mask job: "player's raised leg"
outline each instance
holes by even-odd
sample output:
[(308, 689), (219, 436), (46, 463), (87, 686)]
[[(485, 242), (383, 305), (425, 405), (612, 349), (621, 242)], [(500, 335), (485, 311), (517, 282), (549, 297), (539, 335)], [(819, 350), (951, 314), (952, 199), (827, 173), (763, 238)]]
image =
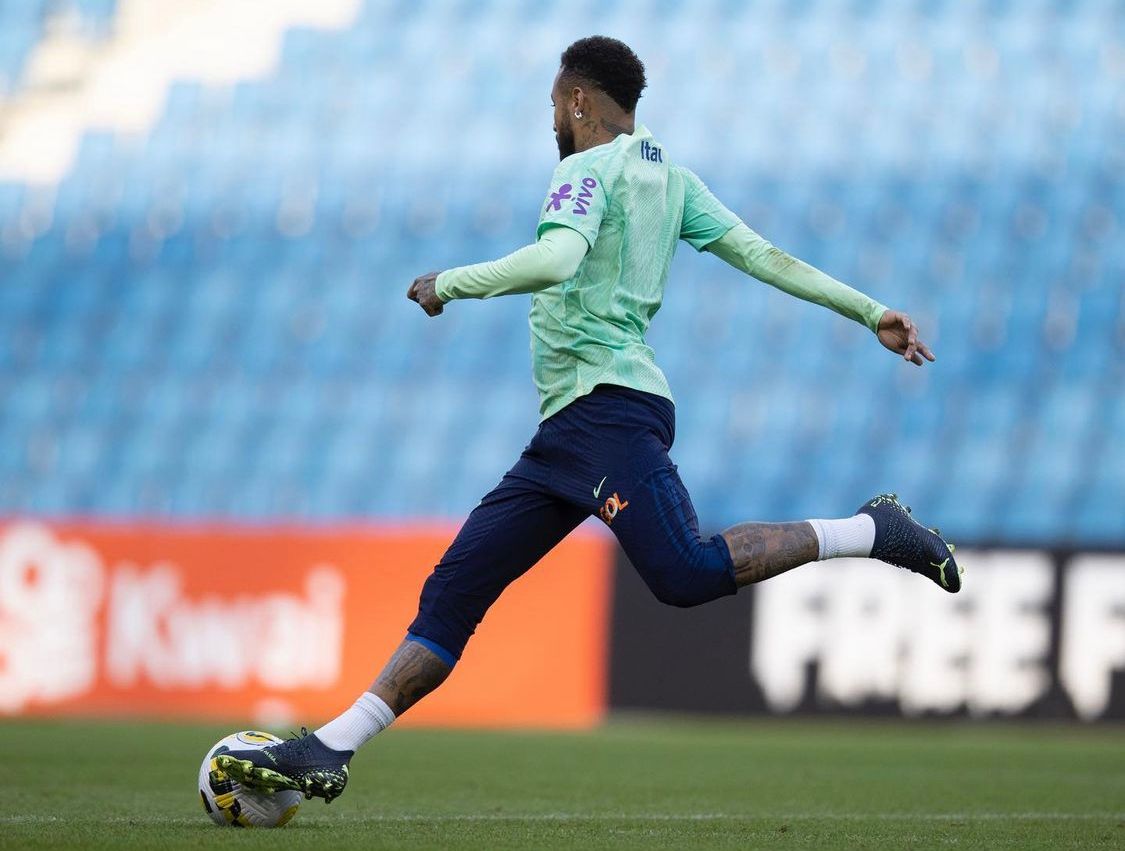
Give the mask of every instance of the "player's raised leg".
[[(615, 530), (628, 556), (659, 599), (670, 604), (685, 607), (703, 603), (741, 587), (768, 579), (807, 563), (841, 557), (874, 558), (921, 574), (950, 593), (960, 591), (962, 571), (953, 557), (954, 547), (944, 542), (937, 529), (929, 529), (915, 521), (894, 495), (885, 494), (868, 501), (853, 517), (778, 523), (748, 522), (734, 525), (708, 541), (700, 537), (695, 510), (674, 468), (665, 467), (648, 476), (640, 490), (642, 500), (649, 503), (657, 523), (646, 529), (637, 510)], [(724, 581), (722, 566), (729, 564), (730, 582)]]
[(674, 435), (674, 411), (669, 401), (649, 394), (629, 393), (623, 415), (639, 436), (629, 441), (628, 450), (608, 455), (617, 460), (608, 479), (615, 492), (601, 511), (602, 519), (610, 525), (636, 569), (657, 598), (670, 605), (689, 607), (735, 592), (739, 587), (764, 580), (809, 562), (842, 557), (871, 557), (920, 573), (951, 593), (960, 590), (960, 572), (950, 548), (937, 532), (917, 523), (892, 494), (871, 499), (853, 517), (781, 523), (745, 522), (704, 540), (691, 498), (668, 454)]
[(730, 550), (737, 584), (741, 586), (761, 581), (808, 562), (843, 557), (873, 558), (919, 573), (952, 594), (960, 590), (962, 570), (953, 557), (955, 546), (945, 543), (937, 529), (929, 529), (913, 520), (909, 507), (901, 505), (894, 494), (883, 494), (865, 503), (854, 516), (840, 519), (815, 519), (793, 523), (742, 523), (725, 530), (722, 535)]
[(290, 788), (331, 801), (343, 791), (349, 776), (348, 764), (355, 751), (446, 680), (484, 614), (510, 583), (529, 569), (588, 516), (589, 512), (547, 494), (536, 481), (535, 441), (517, 465), (474, 510), (422, 589), (419, 612), (407, 635), (369, 689), (347, 710), (321, 728), (272, 747), (253, 751), (231, 752), (217, 758), (219, 767), (240, 782), (258, 788)]

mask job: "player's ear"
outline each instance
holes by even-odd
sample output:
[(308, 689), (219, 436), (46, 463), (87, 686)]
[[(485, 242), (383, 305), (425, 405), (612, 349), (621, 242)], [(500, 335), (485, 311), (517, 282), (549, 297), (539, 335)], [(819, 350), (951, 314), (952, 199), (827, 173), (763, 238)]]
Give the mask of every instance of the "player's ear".
[(570, 112), (577, 118), (584, 116), (588, 111), (588, 107), (589, 103), (584, 91), (580, 87), (576, 86), (572, 88), (570, 95), (571, 107)]

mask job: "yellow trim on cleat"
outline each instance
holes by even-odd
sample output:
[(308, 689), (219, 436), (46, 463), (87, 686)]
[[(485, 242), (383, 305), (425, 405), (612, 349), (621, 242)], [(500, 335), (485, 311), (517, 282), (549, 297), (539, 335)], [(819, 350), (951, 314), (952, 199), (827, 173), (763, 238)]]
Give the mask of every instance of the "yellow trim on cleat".
[(261, 789), (273, 791), (280, 789), (286, 789), (298, 791), (305, 791), (297, 782), (286, 776), (270, 769), (256, 766), (249, 760), (240, 760), (228, 755), (220, 755), (215, 758), (219, 768), (240, 784), (250, 788)]
[(282, 789), (298, 791), (310, 800), (315, 796), (324, 798), (327, 804), (343, 793), (348, 773), (347, 764), (341, 767), (345, 776), (344, 783), (307, 776), (298, 781), (271, 769), (254, 765), (250, 760), (240, 760), (228, 754), (223, 754), (213, 758), (218, 767), (236, 782), (249, 788), (272, 792)]
[(949, 585), (944, 572), (945, 568), (949, 561), (949, 556), (943, 562), (939, 564), (931, 562), (931, 566), (937, 568), (940, 582), (943, 587), (948, 588)]

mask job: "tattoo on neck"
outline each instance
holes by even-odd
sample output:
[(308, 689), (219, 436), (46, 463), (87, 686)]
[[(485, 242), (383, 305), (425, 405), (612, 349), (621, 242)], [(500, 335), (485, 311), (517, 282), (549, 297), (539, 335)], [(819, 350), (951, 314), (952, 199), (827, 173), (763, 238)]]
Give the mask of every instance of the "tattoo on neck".
[(600, 123), (602, 128), (614, 136), (621, 135), (631, 135), (633, 130), (606, 119), (601, 119)]

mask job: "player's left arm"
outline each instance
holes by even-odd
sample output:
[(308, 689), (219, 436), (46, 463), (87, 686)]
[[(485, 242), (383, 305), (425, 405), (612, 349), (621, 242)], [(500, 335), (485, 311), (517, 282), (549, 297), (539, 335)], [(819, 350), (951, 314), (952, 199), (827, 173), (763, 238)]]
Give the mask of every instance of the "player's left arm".
[(439, 315), (448, 301), (457, 298), (489, 298), (501, 295), (534, 292), (567, 281), (575, 275), (589, 247), (585, 238), (572, 228), (559, 226), (548, 229), (536, 242), (497, 260), (427, 274), (416, 278), (408, 290), (407, 297), (416, 302), (431, 316)]
[(738, 269), (791, 295), (826, 307), (871, 329), (885, 347), (920, 367), (926, 360), (933, 362), (936, 358), (929, 347), (919, 338), (916, 326), (907, 314), (891, 310), (873, 299), (774, 246), (743, 223), (739, 223), (703, 248)]

